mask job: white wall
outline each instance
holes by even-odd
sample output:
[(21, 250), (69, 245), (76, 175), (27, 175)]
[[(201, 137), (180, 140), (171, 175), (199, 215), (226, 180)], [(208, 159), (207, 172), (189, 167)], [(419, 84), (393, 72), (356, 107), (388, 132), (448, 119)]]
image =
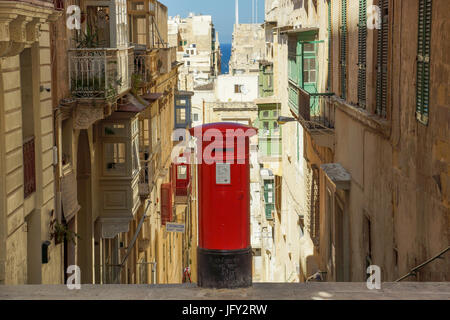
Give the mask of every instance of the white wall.
[[(195, 91), (195, 93), (192, 97), (191, 103), (192, 103), (191, 117), (192, 121), (192, 127), (197, 126), (202, 124), (203, 122), (203, 101), (207, 102), (211, 102), (216, 100), (215, 99), (214, 91)], [(198, 115), (198, 120), (194, 122), (194, 114), (197, 113)]]
[[(217, 77), (216, 86), (216, 95), (217, 99), (221, 102), (252, 102), (258, 98), (258, 75), (239, 75), (235, 76), (231, 75), (222, 75)], [(235, 85), (243, 85), (245, 93), (235, 93)]]

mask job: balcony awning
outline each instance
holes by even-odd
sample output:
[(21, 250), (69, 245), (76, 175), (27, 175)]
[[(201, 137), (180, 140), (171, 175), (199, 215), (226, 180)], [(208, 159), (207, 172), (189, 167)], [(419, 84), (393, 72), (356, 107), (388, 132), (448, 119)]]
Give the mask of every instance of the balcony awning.
[(158, 99), (164, 95), (163, 93), (149, 93), (140, 97), (142, 97), (144, 99), (149, 102), (154, 102), (158, 100)]
[(287, 30), (281, 30), (280, 33), (285, 34), (295, 34), (300, 33), (313, 31), (315, 32), (319, 32), (319, 28), (317, 27), (301, 27), (299, 28), (294, 28)]
[(124, 101), (123, 103), (118, 103), (118, 112), (128, 112), (139, 113), (146, 109), (146, 108), (151, 104), (146, 101), (145, 100), (136, 98), (133, 94), (128, 94), (124, 98), (123, 97)]
[(179, 90), (178, 92), (177, 90), (175, 94), (179, 96), (193, 96), (194, 94), (194, 92), (192, 91), (185, 91)]
[(345, 190), (349, 190), (350, 189), (351, 181), (351, 174), (339, 163), (331, 163), (327, 164), (324, 164), (319, 167), (323, 170), (323, 171), (328, 179), (335, 185), (337, 189)]
[(69, 222), (81, 208), (78, 203), (77, 198), (77, 180), (75, 174), (73, 172), (61, 178), (61, 195), (62, 207), (65, 220)]

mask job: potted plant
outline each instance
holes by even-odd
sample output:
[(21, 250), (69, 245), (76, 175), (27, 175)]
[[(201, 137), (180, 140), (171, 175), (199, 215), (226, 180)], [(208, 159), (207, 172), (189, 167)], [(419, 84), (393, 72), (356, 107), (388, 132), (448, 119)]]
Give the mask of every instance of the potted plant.
[(55, 218), (50, 224), (51, 234), (50, 232), (51, 240), (55, 239), (55, 244), (59, 244), (63, 242), (65, 239), (70, 242), (71, 242), (76, 245), (76, 239), (80, 239), (80, 236), (76, 233), (69, 230), (66, 224), (59, 223)]

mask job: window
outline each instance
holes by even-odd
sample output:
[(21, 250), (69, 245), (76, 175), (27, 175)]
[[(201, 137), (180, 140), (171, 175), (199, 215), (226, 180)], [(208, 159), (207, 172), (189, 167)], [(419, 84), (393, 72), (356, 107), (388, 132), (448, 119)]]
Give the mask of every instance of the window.
[(139, 121), (140, 142), (140, 146), (144, 151), (145, 147), (148, 147), (150, 143), (149, 130), (149, 121), (147, 118)]
[(193, 114), (193, 119), (194, 121), (198, 121), (199, 117), (200, 116), (196, 113)]
[(181, 124), (186, 122), (186, 109), (184, 108), (177, 108), (176, 111), (176, 120), (177, 124)]
[(132, 146), (133, 150), (132, 157), (132, 161), (133, 173), (137, 172), (135, 171), (140, 171), (139, 152), (138, 141), (138, 137), (136, 137), (133, 142)]
[(235, 87), (234, 92), (237, 93), (242, 93), (242, 85), (240, 85), (236, 84)]
[(428, 125), (429, 106), (430, 74), (430, 48), (431, 36), (432, 14), (432, 0), (420, 0), (419, 3), (418, 44), (417, 67), (417, 82), (416, 105), (416, 116), (417, 120), (425, 125)]
[(331, 92), (332, 88), (331, 89), (332, 75), (333, 66), (332, 59), (332, 7), (331, 0), (329, 0), (328, 3), (328, 67), (327, 84), (328, 92)]
[(273, 116), (274, 118), (278, 118), (278, 111), (276, 110), (273, 111)]
[(104, 143), (105, 153), (104, 159), (106, 167), (106, 172), (114, 174), (115, 173), (124, 174), (126, 169), (126, 163), (125, 165), (126, 157), (126, 148), (125, 143)]
[(304, 215), (300, 215), (302, 216), (299, 216), (298, 224), (299, 226), (300, 238), (302, 238), (304, 234)]
[(190, 61), (187, 61), (187, 66), (190, 66)]
[(268, 131), (266, 132), (265, 133), (267, 134), (269, 130), (269, 123), (268, 121), (264, 121), (263, 123), (263, 127), (264, 131)]
[(72, 137), (73, 127), (70, 119), (69, 119), (62, 121), (62, 165), (65, 166), (71, 164), (72, 160)]
[(303, 61), (303, 82), (306, 83), (315, 83), (316, 81), (316, 60), (315, 55), (314, 57), (306, 58)]
[(379, 0), (379, 6), (381, 10), (381, 28), (378, 32), (377, 55), (377, 69), (376, 92), (376, 114), (385, 119), (387, 115), (387, 105), (388, 83), (388, 22), (389, 13), (388, 10), (388, 0)]
[(186, 106), (187, 101), (185, 100), (187, 99), (178, 99), (176, 103), (177, 106)]
[(319, 246), (320, 226), (320, 187), (319, 183), (320, 179), (319, 174), (319, 168), (315, 165), (313, 165), (312, 170), (311, 192), (310, 203), (310, 229), (309, 231), (312, 239), (315, 246)]
[(367, 0), (359, 0), (359, 13), (358, 36), (358, 98), (358, 104), (360, 108), (365, 108), (366, 104), (366, 59), (367, 37)]
[(263, 111), (263, 117), (265, 118), (269, 117), (269, 111)]
[(103, 132), (104, 136), (121, 136), (123, 137), (127, 135), (126, 129), (124, 124), (106, 124), (105, 123)]
[(347, 0), (341, 0), (341, 19), (340, 50), (340, 71), (341, 93), (341, 98), (346, 100), (347, 72), (346, 60), (347, 56)]
[(363, 220), (363, 248), (365, 256), (365, 269), (371, 265), (372, 265), (372, 252), (371, 231), (371, 221), (368, 215), (364, 214)]
[(177, 168), (177, 179), (184, 180), (188, 179), (187, 178), (187, 166), (183, 165), (179, 165)]
[(273, 124), (273, 129), (275, 133), (278, 133), (279, 131), (279, 125), (277, 121), (274, 121)]

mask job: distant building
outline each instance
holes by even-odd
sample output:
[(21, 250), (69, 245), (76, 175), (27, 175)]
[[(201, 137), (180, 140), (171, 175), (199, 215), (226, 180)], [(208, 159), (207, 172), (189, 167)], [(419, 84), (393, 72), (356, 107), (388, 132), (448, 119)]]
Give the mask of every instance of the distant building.
[(235, 24), (234, 28), (232, 44), (232, 51), (229, 64), (230, 74), (244, 74), (253, 73), (257, 74), (259, 71), (259, 60), (263, 59), (265, 55), (265, 37), (264, 28), (257, 24)]
[(197, 86), (206, 84), (214, 80), (212, 79), (220, 74), (221, 56), (219, 39), (210, 15), (196, 15), (192, 13), (186, 18), (180, 18), (180, 16), (170, 17), (168, 23), (170, 45), (178, 47), (177, 60), (184, 64), (180, 69), (179, 80), (179, 89), (192, 91)]

